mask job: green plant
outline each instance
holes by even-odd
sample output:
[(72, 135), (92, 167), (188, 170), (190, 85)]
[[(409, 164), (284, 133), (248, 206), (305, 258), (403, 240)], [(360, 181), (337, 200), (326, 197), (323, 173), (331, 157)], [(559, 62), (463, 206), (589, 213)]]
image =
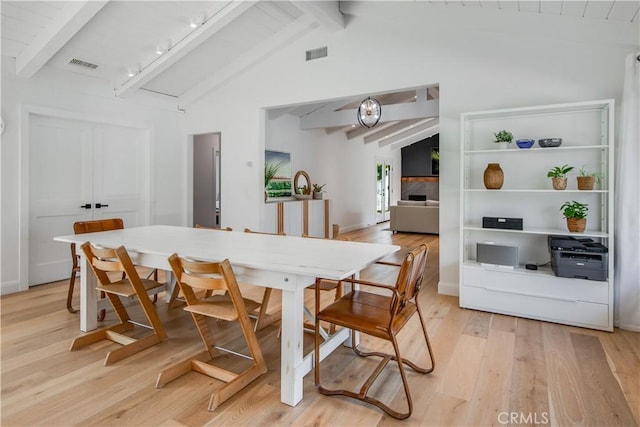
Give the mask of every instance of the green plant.
[(271, 180), (275, 177), (279, 170), (281, 166), (281, 163), (276, 164), (268, 163), (270, 164), (265, 163), (264, 173), (265, 179), (264, 186), (267, 187)]
[(317, 184), (312, 184), (313, 190), (313, 192), (321, 192), (323, 188), (326, 184), (321, 185)]
[(602, 178), (600, 174), (596, 172), (592, 172), (586, 169), (586, 165), (583, 165), (579, 170), (579, 176), (582, 177), (593, 177), (597, 183), (600, 183)]
[(564, 202), (562, 206), (560, 207), (560, 211), (562, 211), (565, 218), (570, 218), (583, 219), (587, 217), (588, 208), (588, 204), (584, 204), (576, 201), (569, 202)]
[(505, 130), (502, 130), (494, 134), (495, 138), (494, 142), (496, 143), (500, 143), (504, 142), (509, 143), (513, 142), (513, 135), (512, 133)]
[(548, 177), (552, 178), (557, 177), (562, 178), (566, 177), (567, 173), (574, 169), (574, 167), (566, 164), (562, 166), (557, 166), (548, 171), (547, 176)]

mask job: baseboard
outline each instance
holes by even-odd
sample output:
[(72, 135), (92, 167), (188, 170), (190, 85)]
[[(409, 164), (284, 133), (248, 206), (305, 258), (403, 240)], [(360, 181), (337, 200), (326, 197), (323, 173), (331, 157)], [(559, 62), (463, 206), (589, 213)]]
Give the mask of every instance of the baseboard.
[(0, 295), (6, 295), (18, 292), (20, 291), (20, 287), (19, 286), (20, 284), (18, 280), (13, 280), (15, 281), (7, 281), (0, 283)]
[(441, 294), (453, 296), (459, 296), (459, 284), (456, 282), (447, 282), (439, 281), (438, 284), (438, 293)]
[(620, 329), (621, 329), (633, 332), (640, 332), (640, 325), (628, 324), (621, 324), (618, 322), (614, 322), (614, 325)]

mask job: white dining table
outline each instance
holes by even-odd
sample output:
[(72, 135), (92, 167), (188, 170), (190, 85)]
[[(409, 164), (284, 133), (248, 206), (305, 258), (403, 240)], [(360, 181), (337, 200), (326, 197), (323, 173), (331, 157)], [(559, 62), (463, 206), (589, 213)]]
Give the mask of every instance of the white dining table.
[[(303, 399), (303, 377), (313, 368), (313, 352), (303, 355), (304, 289), (314, 283), (317, 277), (339, 280), (355, 275), (372, 263), (396, 252), (401, 247), (393, 245), (237, 232), (225, 232), (178, 226), (154, 225), (78, 235), (57, 236), (53, 239), (60, 242), (81, 244), (87, 241), (99, 246), (113, 248), (124, 245), (136, 265), (166, 270), (168, 279), (168, 296), (174, 284), (167, 259), (173, 252), (181, 256), (207, 261), (219, 261), (229, 259), (236, 275), (241, 282), (282, 290), (281, 375), (281, 402), (294, 406)], [(95, 290), (95, 278), (81, 253), (80, 286), (80, 330), (89, 331), (97, 328), (98, 299)], [(323, 342), (320, 348), (320, 359), (324, 358), (349, 338), (349, 330), (341, 329)]]

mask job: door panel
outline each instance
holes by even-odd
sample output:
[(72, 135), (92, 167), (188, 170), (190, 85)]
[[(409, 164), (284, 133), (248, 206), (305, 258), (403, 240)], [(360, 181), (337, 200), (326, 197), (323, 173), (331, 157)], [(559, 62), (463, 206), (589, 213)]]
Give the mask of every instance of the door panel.
[[(29, 286), (68, 278), (71, 268), (70, 247), (52, 240), (57, 235), (73, 234), (73, 222), (110, 217), (122, 217), (127, 227), (144, 225), (148, 202), (145, 197), (146, 177), (144, 150), (147, 134), (143, 130), (71, 120), (39, 116), (32, 116), (30, 121), (29, 152)], [(96, 202), (107, 206), (96, 210)], [(91, 205), (89, 209), (82, 208), (87, 204)]]
[(84, 209), (79, 206), (92, 202), (92, 187), (91, 172), (88, 161), (91, 157), (90, 130), (85, 124), (69, 121), (61, 121), (35, 115), (31, 120), (29, 154), (30, 158), (29, 179), (30, 227), (29, 240), (29, 284), (36, 284), (57, 280), (69, 275), (71, 265), (69, 247), (53, 241), (53, 236), (73, 233), (71, 224), (76, 221), (92, 219), (91, 209)]
[[(145, 215), (144, 198), (144, 183), (145, 171), (144, 150), (145, 132), (137, 129), (107, 126), (101, 126), (94, 132), (94, 149), (95, 155), (93, 160), (94, 168), (94, 218), (122, 217), (127, 227), (143, 225)], [(97, 209), (97, 204), (104, 205)]]

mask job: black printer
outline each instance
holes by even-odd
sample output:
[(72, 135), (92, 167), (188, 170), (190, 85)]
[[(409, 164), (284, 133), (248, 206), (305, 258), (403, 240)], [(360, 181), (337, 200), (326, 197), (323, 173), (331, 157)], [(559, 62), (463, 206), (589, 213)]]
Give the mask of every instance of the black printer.
[(578, 239), (570, 236), (560, 236), (548, 235), (548, 241), (549, 249), (551, 256), (551, 264), (554, 274), (559, 277), (579, 278), (589, 280), (606, 281), (608, 277), (608, 248), (600, 243), (595, 242), (591, 239), (587, 238)]

